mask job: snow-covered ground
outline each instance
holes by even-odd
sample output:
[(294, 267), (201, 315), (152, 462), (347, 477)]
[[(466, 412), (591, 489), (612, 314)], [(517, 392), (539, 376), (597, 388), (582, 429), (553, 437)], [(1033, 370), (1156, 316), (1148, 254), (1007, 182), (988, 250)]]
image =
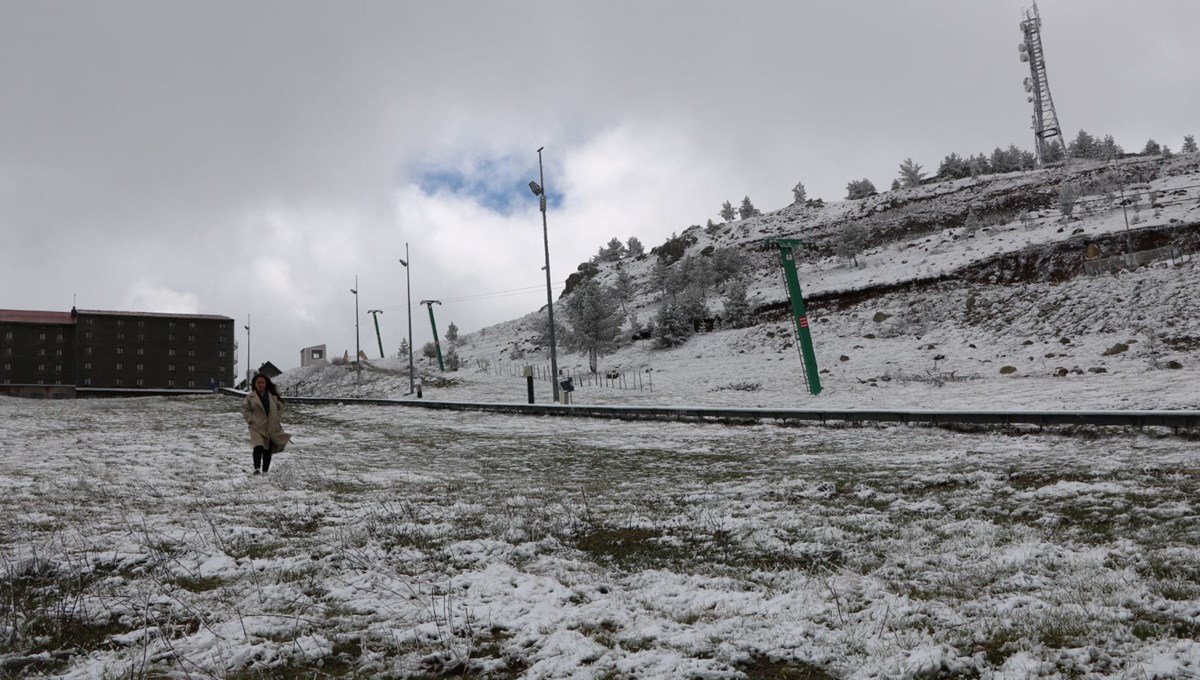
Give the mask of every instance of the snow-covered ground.
[[(217, 396), (40, 402), (0, 398), (0, 675), (83, 678), (428, 677), (529, 678), (1200, 678), (1200, 455), (1193, 433), (1088, 429), (1071, 433), (1009, 428), (969, 434), (907, 426), (841, 428), (707, 425), (544, 418), (368, 405), (293, 405), (283, 419), (295, 442), (266, 476), (251, 476), (249, 447), (235, 398)], [(1200, 265), (1189, 258), (1107, 276), (988, 278), (989, 257), (1064, 252), (1126, 229), (1121, 212), (1099, 208), (1067, 223), (1044, 200), (1058, 176), (1038, 172), (945, 183), (812, 209), (798, 206), (712, 230), (690, 229), (693, 257), (709, 245), (745, 248), (759, 317), (753, 327), (698, 334), (670, 351), (639, 339), (600, 359), (604, 381), (588, 377), (586, 358), (560, 351), (559, 367), (576, 378), (575, 403), (903, 409), (1199, 409), (1200, 400)], [(444, 374), (418, 356), (425, 400), (524, 402), (524, 367), (535, 367), (537, 402), (551, 401), (546, 350), (535, 339), (545, 310), (459, 338), (460, 370)], [(768, 311), (785, 299), (774, 254), (753, 247), (769, 236), (800, 236), (815, 244), (799, 269), (806, 292), (823, 300), (809, 308), (824, 392), (807, 394), (790, 322)], [(285, 395), (411, 399), (406, 361), (384, 358), (353, 368), (330, 365), (291, 370), (277, 380)], [(1144, 198), (1133, 231), (1191, 229), (1199, 218), (1200, 172), (1194, 159), (1166, 160), (1140, 191), (1174, 197), (1156, 210)], [(847, 219), (862, 219), (881, 232), (856, 266), (820, 253)], [(1040, 192), (1043, 208), (967, 230), (961, 223), (966, 207), (1000, 205), (1018, 192)], [(648, 280), (654, 257), (622, 262), (641, 287), (630, 305), (644, 324), (663, 302)]]
[(965, 434), (915, 427), (797, 428), (576, 420), (364, 406), (292, 406), (284, 419), (295, 440), (266, 476), (249, 476), (250, 457), (235, 398), (217, 396), (45, 402), (0, 399), (0, 460), (2, 592), (0, 666), (9, 675), (81, 678), (219, 677), (826, 678), (1034, 677), (1171, 678), (1200, 676), (1199, 454), (1193, 441), (1159, 432), (1107, 432), (1079, 438), (1027, 432)]

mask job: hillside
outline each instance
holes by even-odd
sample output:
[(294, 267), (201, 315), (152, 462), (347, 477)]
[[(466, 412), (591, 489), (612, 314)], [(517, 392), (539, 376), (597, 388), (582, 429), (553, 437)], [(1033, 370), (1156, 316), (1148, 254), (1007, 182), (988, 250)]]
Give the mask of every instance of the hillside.
[[(657, 314), (664, 294), (651, 284), (653, 265), (667, 249), (674, 266), (730, 247), (745, 255), (754, 323), (745, 329), (721, 329), (724, 289), (709, 290), (706, 304), (716, 326), (672, 350), (655, 349), (653, 339), (630, 339), (617, 352), (600, 358), (600, 372), (623, 374), (603, 387), (585, 383), (573, 394), (577, 403), (674, 403), (782, 406), (1006, 408), (1200, 408), (1200, 306), (1193, 293), (1200, 288), (1200, 272), (1191, 256), (1200, 242), (1200, 154), (1165, 158), (1129, 158), (1114, 163), (1076, 162), (1072, 166), (935, 183), (822, 206), (793, 205), (761, 216), (708, 228), (692, 227), (645, 255), (599, 265), (598, 281), (612, 286), (620, 266), (631, 276), (636, 292), (628, 308), (643, 324)], [(457, 347), (463, 369), (439, 378), (436, 363), (417, 358), (427, 379), (426, 398), (524, 401), (524, 382), (516, 374), (526, 363), (548, 368), (548, 351), (537, 341), (545, 322), (545, 309), (460, 337)], [(815, 398), (805, 391), (776, 250), (763, 244), (774, 238), (796, 238), (804, 244), (796, 253), (825, 392)], [(343, 368), (297, 369), (280, 378), (294, 393), (403, 397), (409, 386), (401, 361), (384, 360), (356, 379)], [(1085, 252), (1099, 261), (1122, 254), (1129, 243), (1135, 252), (1173, 246), (1181, 257), (1156, 261), (1129, 271), (1085, 273)], [(860, 225), (866, 242), (855, 262), (834, 254), (839, 233)], [(559, 350), (559, 370), (574, 375), (587, 372), (587, 358)], [(1058, 196), (1065, 185), (1079, 190), (1072, 216), (1064, 217)], [(538, 401), (549, 401), (549, 387), (540, 383)]]

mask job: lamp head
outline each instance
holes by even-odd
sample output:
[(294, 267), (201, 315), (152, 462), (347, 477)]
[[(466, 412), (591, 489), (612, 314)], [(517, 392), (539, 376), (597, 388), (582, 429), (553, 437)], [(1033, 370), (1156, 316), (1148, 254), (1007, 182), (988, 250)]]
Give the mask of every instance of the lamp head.
[(541, 196), (543, 193), (543, 188), (535, 181), (530, 181), (529, 186), (532, 193), (536, 196)]
[(357, 290), (355, 289), (350, 289), (350, 292), (353, 294), (357, 295)]
[(408, 263), (407, 261), (403, 259), (399, 259), (399, 261), (403, 266), (408, 267)]

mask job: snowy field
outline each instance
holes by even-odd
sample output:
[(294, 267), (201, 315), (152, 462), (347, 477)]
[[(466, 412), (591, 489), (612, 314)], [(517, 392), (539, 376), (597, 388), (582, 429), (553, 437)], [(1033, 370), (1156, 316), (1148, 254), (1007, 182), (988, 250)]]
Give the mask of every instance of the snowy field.
[(1073, 437), (1029, 431), (966, 434), (916, 427), (798, 428), (572, 420), (360, 406), (293, 406), (284, 419), (296, 441), (266, 476), (249, 476), (250, 454), (235, 398), (203, 397), (45, 402), (0, 399), (0, 597), (0, 674), (81, 678), (434, 677), (519, 678), (1161, 678), (1200, 677), (1200, 454), (1194, 441), (1160, 432), (1108, 431)]

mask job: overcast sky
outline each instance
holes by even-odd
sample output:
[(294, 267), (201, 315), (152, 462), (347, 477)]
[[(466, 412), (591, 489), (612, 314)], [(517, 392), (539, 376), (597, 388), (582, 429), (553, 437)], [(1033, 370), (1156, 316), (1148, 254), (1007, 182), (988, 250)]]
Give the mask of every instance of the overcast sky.
[[(539, 309), (545, 302), (541, 217), (526, 184), (538, 175), (538, 147), (544, 147), (551, 268), (556, 287), (610, 238), (636, 236), (649, 248), (747, 195), (764, 212), (788, 205), (797, 180), (815, 197), (840, 201), (848, 181), (865, 177), (886, 190), (907, 156), (933, 172), (946, 154), (987, 152), (1012, 143), (1031, 149), (1030, 114), (1022, 84), (1028, 68), (1018, 60), (1022, 0), (961, 0), (474, 2), (47, 2), (0, 0), (0, 307), (22, 309), (101, 309), (219, 314), (238, 319), (241, 365), (246, 366), (245, 322), (250, 315), (252, 365), (298, 366), (300, 348), (324, 343), (336, 356), (355, 347), (353, 287), (358, 276), (362, 348), (379, 355), (369, 309), (378, 309), (385, 352), (393, 356), (406, 333), (404, 247), (410, 247), (415, 345), (432, 339), (422, 299), (435, 299), (439, 332), (453, 322), (465, 333)], [(1128, 151), (1140, 150), (1149, 137), (1178, 150), (1184, 135), (1200, 133), (1200, 3), (1193, 0), (1046, 0), (1039, 4), (1052, 94), (1065, 131), (1112, 135)]]

